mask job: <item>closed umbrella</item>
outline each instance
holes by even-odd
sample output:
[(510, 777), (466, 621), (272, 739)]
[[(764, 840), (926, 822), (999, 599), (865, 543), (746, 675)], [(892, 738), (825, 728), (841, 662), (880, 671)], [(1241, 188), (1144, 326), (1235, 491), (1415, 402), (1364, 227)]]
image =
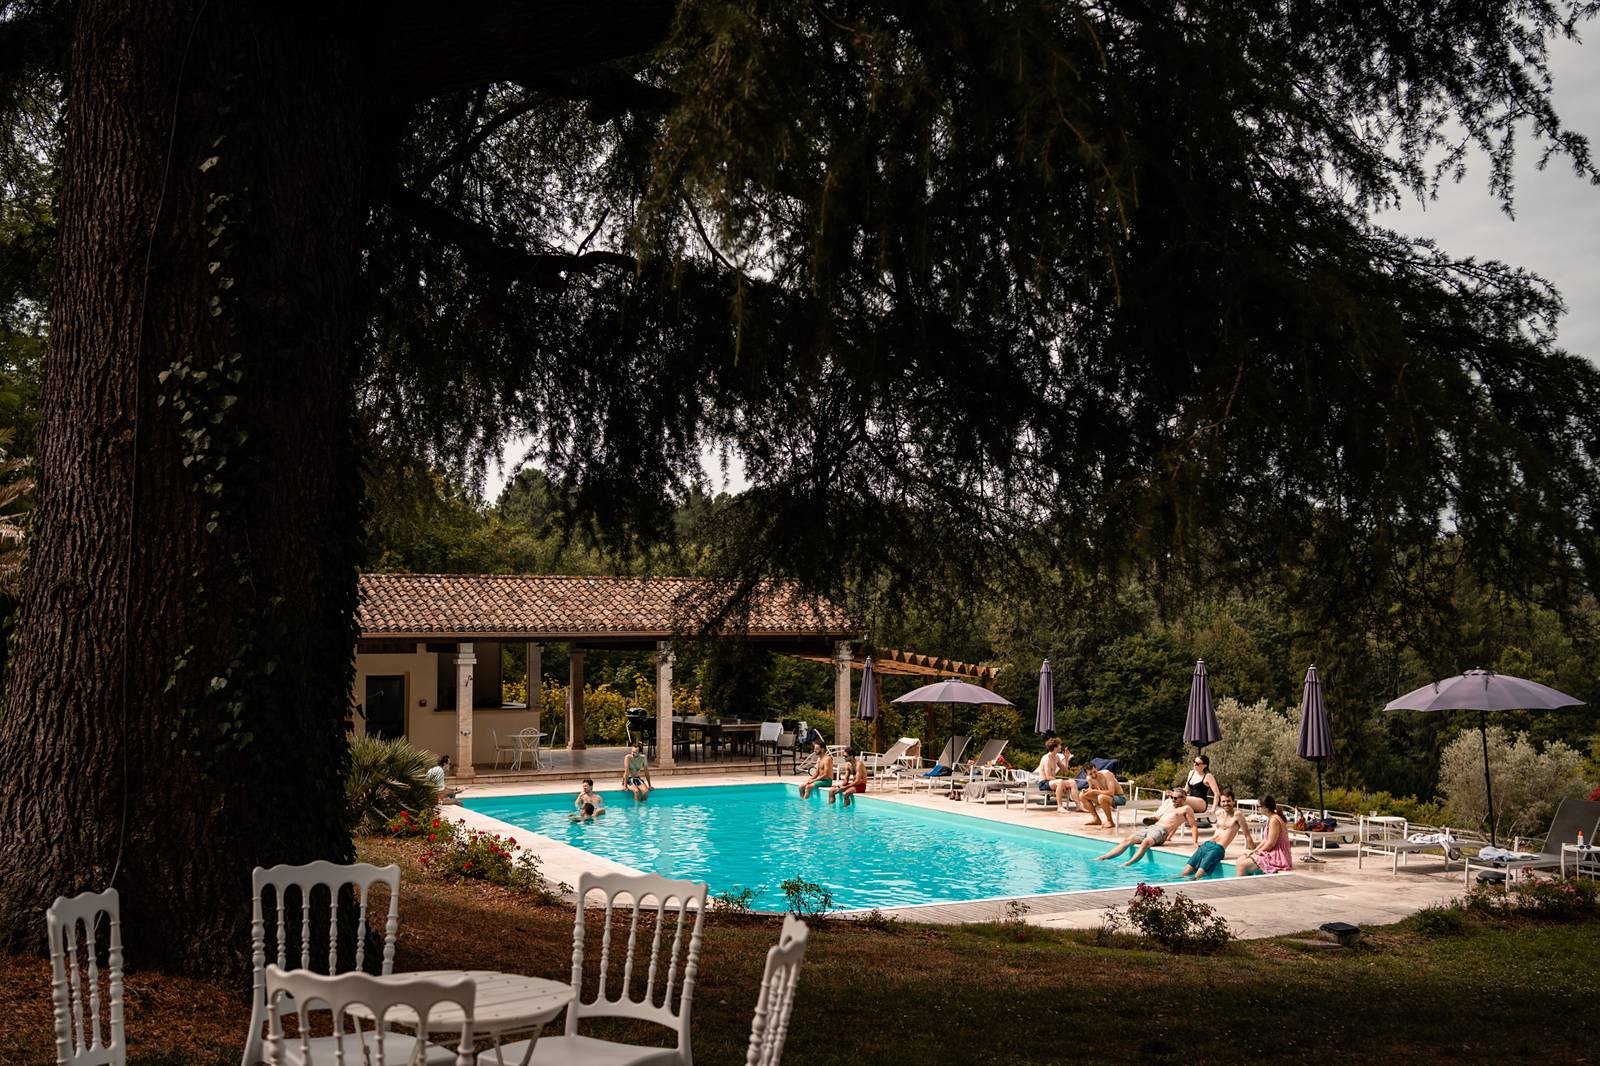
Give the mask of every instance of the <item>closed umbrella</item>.
[(881, 737), (876, 736), (877, 731), (881, 728), (875, 680), (873, 660), (869, 655), (865, 660), (862, 673), (858, 700), (857, 717), (863, 720), (874, 721), (876, 746), (881, 750)]
[(1039, 683), (1035, 731), (1041, 735), (1054, 732), (1055, 727), (1055, 719), (1052, 670), (1050, 663), (1046, 658), (1041, 666)]
[(1426, 712), (1457, 710), (1478, 710), (1482, 746), (1491, 843), (1497, 846), (1497, 842), (1487, 739), (1487, 712), (1507, 710), (1539, 710), (1581, 705), (1583, 701), (1542, 684), (1511, 676), (1475, 668), (1453, 677), (1425, 685), (1388, 703), (1384, 709)]
[(1315, 760), (1317, 769), (1319, 809), (1326, 820), (1326, 808), (1323, 799), (1323, 763), (1332, 754), (1331, 730), (1322, 695), (1320, 679), (1316, 669), (1312, 664), (1305, 675), (1301, 707), (1297, 753), (1300, 758)]
[(1200, 748), (1220, 740), (1221, 734), (1215, 711), (1204, 660), (1200, 659), (1196, 663), (1192, 677), (1183, 740)]

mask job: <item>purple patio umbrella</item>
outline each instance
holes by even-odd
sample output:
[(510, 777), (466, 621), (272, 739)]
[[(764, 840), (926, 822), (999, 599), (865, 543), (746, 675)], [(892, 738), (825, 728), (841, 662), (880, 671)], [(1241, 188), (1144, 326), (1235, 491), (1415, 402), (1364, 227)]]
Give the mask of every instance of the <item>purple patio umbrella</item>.
[(881, 750), (881, 721), (879, 712), (873, 659), (869, 655), (864, 662), (858, 699), (857, 718), (872, 721), (874, 725), (874, 746)]
[(1313, 664), (1308, 669), (1305, 676), (1301, 708), (1297, 753), (1300, 758), (1315, 760), (1317, 769), (1319, 807), (1322, 811), (1322, 817), (1326, 820), (1326, 809), (1323, 800), (1323, 763), (1332, 753), (1331, 728), (1323, 701), (1320, 678)]
[(1388, 703), (1384, 709), (1426, 712), (1457, 710), (1478, 710), (1484, 762), (1485, 781), (1491, 843), (1497, 845), (1487, 738), (1487, 711), (1538, 710), (1581, 705), (1583, 701), (1541, 684), (1512, 676), (1475, 669), (1453, 677), (1425, 685)]
[(1039, 682), (1035, 732), (1042, 735), (1053, 732), (1055, 728), (1055, 719), (1052, 670), (1049, 662), (1046, 658), (1041, 666)]
[[(918, 704), (956, 704), (1013, 706), (1009, 700), (981, 686), (954, 679), (949, 679), (923, 686), (894, 699), (893, 703)], [(931, 720), (926, 724), (931, 733)]]
[(1216, 716), (1204, 660), (1200, 659), (1196, 663), (1192, 679), (1183, 738), (1186, 743), (1194, 744), (1198, 749), (1221, 740), (1220, 728)]

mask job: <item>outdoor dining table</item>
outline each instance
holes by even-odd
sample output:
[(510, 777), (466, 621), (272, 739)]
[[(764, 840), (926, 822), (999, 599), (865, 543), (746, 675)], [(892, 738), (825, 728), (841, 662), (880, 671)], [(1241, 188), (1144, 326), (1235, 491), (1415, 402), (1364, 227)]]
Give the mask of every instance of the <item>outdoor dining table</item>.
[(540, 758), (541, 745), (547, 734), (533, 729), (524, 729), (513, 736), (516, 742), (511, 769), (516, 772), (523, 768), (523, 760), (526, 755), (529, 761), (528, 769), (535, 771), (542, 769), (542, 762)]
[[(472, 979), (477, 989), (471, 1022), (473, 1037), (493, 1040), (496, 1064), (501, 1063), (500, 1050), (504, 1037), (528, 1035), (528, 1044), (520, 1060), (520, 1066), (526, 1066), (543, 1028), (567, 1007), (574, 997), (574, 990), (570, 985), (554, 980), (485, 970), (430, 970), (394, 974), (382, 979), (390, 981), (418, 978), (437, 980)], [(446, 1003), (433, 1008), (428, 1017), (428, 1033), (460, 1032), (464, 1018), (460, 1007)], [(419, 1024), (415, 1011), (397, 1005), (386, 1012), (386, 1021), (415, 1027)], [(349, 1015), (370, 1020), (373, 1014), (365, 1007), (353, 1005), (348, 1008)]]

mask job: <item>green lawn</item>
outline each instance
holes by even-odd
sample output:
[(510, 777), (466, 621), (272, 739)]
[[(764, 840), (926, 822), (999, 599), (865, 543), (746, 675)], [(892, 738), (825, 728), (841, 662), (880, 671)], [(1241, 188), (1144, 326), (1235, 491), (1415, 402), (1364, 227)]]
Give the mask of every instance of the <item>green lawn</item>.
[[(1331, 952), (1303, 950), (1284, 940), (1239, 943), (1220, 957), (1194, 958), (1095, 943), (1093, 935), (1034, 931), (1024, 943), (1008, 928), (901, 926), (885, 932), (834, 921), (814, 933), (784, 1061), (794, 1066), (835, 1063), (1224, 1063), (1257, 1060), (1379, 1063), (1512, 1061), (1600, 1062), (1585, 1024), (1600, 1001), (1600, 924), (1547, 925), (1471, 923), (1463, 934), (1431, 939), (1404, 925), (1371, 930), (1361, 948)], [(443, 884), (419, 875), (405, 846), (378, 841), (363, 848), (369, 861), (401, 860), (406, 869), (398, 960), (400, 969), (470, 966), (565, 978), (569, 972), (571, 915), (567, 908), (530, 906), (495, 888)], [(235, 1063), (247, 1013), (237, 993), (196, 982), (137, 975), (130, 979), (129, 1023), (136, 1063), (197, 1062)], [(741, 1063), (763, 954), (777, 934), (772, 920), (708, 918), (695, 1010), (695, 1053), (699, 1066)], [(50, 1049), (47, 967), (37, 959), (0, 961), (0, 1062), (48, 1062)]]

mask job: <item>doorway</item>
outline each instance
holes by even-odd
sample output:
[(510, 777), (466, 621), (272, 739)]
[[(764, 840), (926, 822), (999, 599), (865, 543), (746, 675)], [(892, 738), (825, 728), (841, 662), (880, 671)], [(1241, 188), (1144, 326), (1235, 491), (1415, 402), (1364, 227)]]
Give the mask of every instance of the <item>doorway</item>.
[(380, 739), (390, 739), (403, 738), (406, 734), (406, 679), (404, 675), (375, 675), (366, 677), (365, 701), (366, 733)]

